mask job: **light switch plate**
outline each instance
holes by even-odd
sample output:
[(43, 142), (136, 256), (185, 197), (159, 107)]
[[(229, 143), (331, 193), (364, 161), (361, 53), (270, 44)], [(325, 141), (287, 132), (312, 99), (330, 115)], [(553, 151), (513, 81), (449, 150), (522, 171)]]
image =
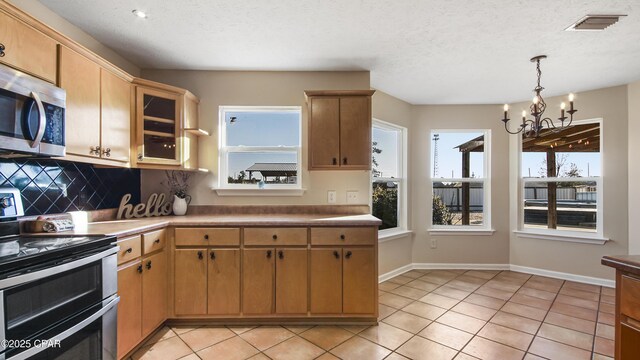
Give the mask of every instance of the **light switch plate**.
[(335, 190), (329, 190), (327, 193), (327, 201), (329, 204), (333, 204), (336, 203), (337, 193)]
[(359, 199), (359, 192), (357, 191), (347, 191), (346, 195), (347, 203), (348, 204), (357, 204)]

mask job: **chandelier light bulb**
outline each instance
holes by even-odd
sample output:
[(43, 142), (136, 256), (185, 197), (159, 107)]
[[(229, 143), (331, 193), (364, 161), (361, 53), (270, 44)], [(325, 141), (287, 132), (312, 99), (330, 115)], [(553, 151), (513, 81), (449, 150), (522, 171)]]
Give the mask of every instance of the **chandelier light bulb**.
[(562, 110), (565, 110), (566, 106), (567, 105), (563, 102), (562, 102), (560, 107), (561, 107)]
[(504, 107), (504, 111), (508, 111), (509, 109), (509, 108), (508, 104), (505, 104)]
[(526, 112), (524, 109), (522, 112), (522, 117), (525, 118), (526, 116)]
[(569, 101), (572, 102), (574, 101), (575, 95), (572, 93), (570, 93), (568, 99), (569, 97)]
[(539, 100), (538, 96), (534, 96), (533, 101), (534, 104), (538, 104)]

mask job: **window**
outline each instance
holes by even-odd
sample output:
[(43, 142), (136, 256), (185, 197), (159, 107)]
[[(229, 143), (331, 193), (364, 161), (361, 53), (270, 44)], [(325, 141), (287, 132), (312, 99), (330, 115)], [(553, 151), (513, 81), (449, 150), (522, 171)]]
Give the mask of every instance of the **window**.
[(598, 235), (602, 237), (601, 145), (601, 125), (599, 121), (580, 122), (559, 132), (544, 130), (538, 138), (522, 137), (521, 154), (521, 177), (522, 181), (521, 216), (521, 229), (530, 231), (566, 234)]
[(490, 221), (489, 203), (490, 185), (488, 178), (490, 171), (490, 130), (433, 130), (431, 134), (431, 165), (430, 169), (432, 178), (432, 225), (434, 229), (440, 228), (473, 229), (487, 229), (491, 226)]
[(393, 229), (406, 229), (406, 185), (405, 164), (406, 152), (405, 148), (406, 128), (401, 127), (374, 119), (372, 131), (372, 214), (383, 221), (380, 230)]
[(261, 188), (285, 188), (301, 189), (300, 171), (301, 159), (301, 107), (220, 107), (219, 145), (219, 187), (224, 188), (256, 189)]

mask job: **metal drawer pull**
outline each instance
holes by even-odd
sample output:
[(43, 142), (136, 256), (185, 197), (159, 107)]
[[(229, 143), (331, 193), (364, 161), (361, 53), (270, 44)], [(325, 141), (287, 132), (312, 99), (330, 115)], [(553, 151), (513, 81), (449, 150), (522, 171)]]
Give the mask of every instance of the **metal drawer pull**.
[(216, 258), (215, 252), (213, 250), (210, 254), (210, 256), (211, 260), (215, 260)]
[(279, 251), (278, 253), (278, 257), (281, 259), (284, 259), (284, 256), (283, 251)]
[(5, 51), (5, 47), (1, 42), (0, 45), (0, 57), (4, 57), (5, 55), (4, 49)]
[(341, 234), (340, 237), (341, 240), (345, 240), (346, 236), (343, 234)]
[(345, 258), (349, 259), (352, 255), (352, 252), (351, 251), (347, 251), (346, 256), (345, 254)]
[(142, 273), (143, 270), (142, 265), (139, 265), (137, 268), (137, 272), (140, 273)]
[(160, 239), (156, 239), (154, 242), (154, 243), (159, 244), (160, 243)]
[(133, 252), (132, 251), (132, 248), (130, 247), (124, 252), (129, 253)]
[(209, 239), (209, 235), (207, 234), (205, 234), (204, 237), (205, 240), (208, 240)]
[(339, 253), (337, 252), (339, 251), (333, 251), (333, 254), (336, 259), (339, 259), (340, 257)]
[(333, 165), (337, 165), (337, 158), (334, 157), (333, 160)]
[(202, 251), (198, 251), (198, 252), (197, 254), (199, 259), (201, 260), (203, 259), (203, 255)]
[(270, 250), (269, 249), (266, 253), (267, 258), (271, 258), (272, 254), (272, 251)]
[(273, 240), (277, 240), (278, 237), (275, 233), (272, 237)]
[(146, 265), (146, 267), (149, 271), (151, 269), (152, 265), (151, 261), (148, 261)]

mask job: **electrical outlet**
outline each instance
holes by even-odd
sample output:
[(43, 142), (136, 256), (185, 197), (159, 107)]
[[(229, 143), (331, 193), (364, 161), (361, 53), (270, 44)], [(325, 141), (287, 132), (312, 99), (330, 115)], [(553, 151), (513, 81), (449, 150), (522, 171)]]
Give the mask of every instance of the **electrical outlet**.
[(337, 193), (335, 190), (329, 190), (327, 193), (327, 201), (329, 204), (333, 204), (336, 203)]
[(347, 203), (348, 204), (356, 204), (358, 203), (359, 193), (358, 191), (347, 191), (346, 195)]
[(432, 249), (436, 249), (437, 247), (437, 240), (435, 239), (431, 239), (430, 246)]

